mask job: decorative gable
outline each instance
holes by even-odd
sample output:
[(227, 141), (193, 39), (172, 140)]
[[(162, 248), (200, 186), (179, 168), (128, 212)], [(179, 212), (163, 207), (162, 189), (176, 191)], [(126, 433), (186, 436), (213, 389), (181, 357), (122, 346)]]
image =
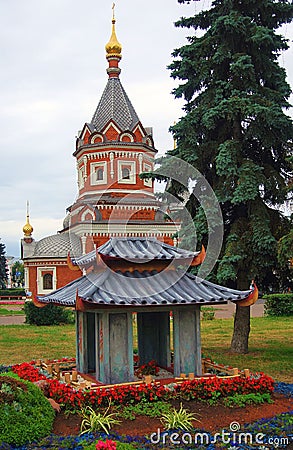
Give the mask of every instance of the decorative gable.
[(79, 136), (77, 141), (78, 145), (87, 145), (89, 142), (89, 138), (92, 133), (92, 131), (87, 123), (86, 123), (83, 128)]
[(110, 121), (106, 127), (104, 128), (103, 133), (109, 141), (118, 141), (118, 138), (121, 132), (121, 131), (118, 126), (113, 122), (115, 121)]
[(135, 127), (133, 131), (134, 134), (137, 142), (142, 142), (143, 138), (146, 134), (144, 129), (141, 124), (142, 123), (138, 123)]

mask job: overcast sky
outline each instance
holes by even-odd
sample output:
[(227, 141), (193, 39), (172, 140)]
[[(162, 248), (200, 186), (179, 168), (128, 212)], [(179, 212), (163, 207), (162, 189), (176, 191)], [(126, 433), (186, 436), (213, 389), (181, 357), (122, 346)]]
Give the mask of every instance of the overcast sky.
[[(0, 239), (6, 246), (7, 254), (18, 256), (26, 212), (26, 200), (30, 200), (30, 217), (34, 230), (33, 237), (38, 240), (61, 229), (66, 207), (74, 202), (77, 192), (75, 159), (72, 155), (75, 147), (75, 136), (85, 122), (90, 121), (107, 82), (105, 48), (111, 33), (111, 0), (0, 0), (0, 53), (1, 57), (0, 90), (1, 199), (0, 204)], [(174, 99), (170, 92), (176, 85), (166, 67), (172, 60), (171, 53), (173, 49), (184, 44), (189, 31), (175, 28), (173, 24), (180, 16), (189, 16), (200, 10), (199, 2), (193, 2), (189, 5), (179, 5), (176, 0), (116, 0), (116, 28), (117, 36), (122, 45), (121, 81), (143, 125), (153, 127), (156, 148), (162, 152), (172, 147), (173, 143), (168, 129), (182, 114), (182, 102)], [(293, 85), (293, 57), (292, 48), (281, 56), (280, 62), (286, 67), (289, 81)], [(293, 37), (292, 26), (282, 29), (287, 38)], [(209, 6), (209, 0), (201, 2), (205, 8)]]

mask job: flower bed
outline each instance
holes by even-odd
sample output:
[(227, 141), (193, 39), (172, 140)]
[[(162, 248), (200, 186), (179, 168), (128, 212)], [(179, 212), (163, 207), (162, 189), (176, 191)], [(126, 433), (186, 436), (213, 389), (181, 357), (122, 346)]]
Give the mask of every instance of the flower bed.
[[(94, 390), (86, 389), (78, 390), (68, 384), (52, 378), (48, 373), (39, 367), (33, 362), (25, 363), (8, 367), (23, 379), (31, 381), (46, 380), (49, 388), (49, 396), (61, 404), (68, 411), (76, 411), (88, 405), (98, 410), (100, 406), (107, 406), (110, 400), (113, 405), (133, 403), (143, 400), (149, 401), (178, 399), (191, 400), (204, 400), (211, 401), (215, 399), (220, 399), (237, 394), (261, 393), (271, 393), (275, 388), (275, 391), (288, 396), (292, 396), (292, 386), (284, 383), (276, 383), (269, 377), (262, 373), (252, 375), (248, 378), (242, 377), (223, 378), (211, 377), (184, 381), (180, 383), (173, 383), (165, 386), (154, 383), (148, 385), (144, 383), (138, 385), (128, 386), (101, 387)], [(37, 444), (28, 444), (20, 450), (72, 448), (83, 450), (95, 450), (97, 445), (99, 449), (108, 448), (100, 441), (106, 441), (118, 450), (143, 448), (148, 449), (154, 448), (148, 437), (126, 436), (121, 436), (116, 431), (108, 435), (101, 433), (88, 433), (82, 436), (71, 436), (63, 437), (52, 435), (40, 440)], [(261, 430), (267, 437), (272, 436), (276, 439), (282, 436), (289, 436), (290, 423), (292, 417), (291, 412), (268, 419), (263, 419), (251, 424), (246, 425), (242, 431), (256, 431)], [(220, 441), (217, 447), (212, 444), (201, 446), (196, 445), (188, 448), (209, 449), (221, 448)], [(0, 450), (9, 450), (14, 448), (0, 442)], [(238, 447), (238, 448), (251, 449), (249, 445)], [(160, 443), (155, 448), (167, 448)], [(1, 366), (0, 371), (5, 371), (5, 367)], [(278, 448), (286, 448), (279, 444)], [(207, 431), (202, 432), (208, 435)]]
[(162, 385), (154, 383), (150, 384), (142, 383), (138, 385), (117, 386), (104, 388), (103, 387), (92, 390), (88, 389), (78, 390), (69, 385), (58, 380), (47, 377), (44, 371), (40, 372), (38, 368), (34, 366), (34, 362), (30, 363), (24, 363), (12, 366), (12, 369), (20, 378), (31, 381), (35, 381), (47, 379), (49, 386), (49, 396), (62, 405), (68, 410), (75, 410), (83, 408), (87, 406), (96, 407), (107, 406), (110, 400), (113, 405), (139, 402), (143, 399), (148, 401), (167, 400), (175, 396), (187, 400), (211, 400), (218, 399), (238, 393), (240, 394), (259, 393), (269, 393), (273, 391), (274, 387), (274, 382), (272, 378), (262, 373), (250, 375), (247, 379), (239, 376), (231, 378), (219, 378), (215, 377), (201, 378), (185, 381), (181, 383), (174, 383), (167, 385)]

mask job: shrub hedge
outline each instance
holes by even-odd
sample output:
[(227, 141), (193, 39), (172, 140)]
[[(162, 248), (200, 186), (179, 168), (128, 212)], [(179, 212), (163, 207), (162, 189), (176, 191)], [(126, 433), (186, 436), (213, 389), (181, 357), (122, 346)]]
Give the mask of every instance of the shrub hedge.
[(33, 325), (41, 326), (46, 325), (54, 325), (74, 323), (74, 314), (72, 311), (56, 305), (50, 304), (42, 308), (39, 308), (34, 305), (32, 301), (26, 301), (24, 307), (26, 318), (26, 323)]
[(264, 296), (265, 301), (266, 300), (264, 308), (265, 308), (265, 315), (270, 316), (289, 316), (293, 315), (293, 293), (289, 293), (283, 294), (269, 294)]
[(0, 432), (0, 442), (4, 442), (11, 445), (20, 446), (26, 443), (35, 441), (48, 435), (52, 429), (55, 413), (52, 407), (40, 389), (29, 381), (20, 380), (14, 373), (9, 372), (0, 375), (0, 415), (1, 419)]
[(0, 289), (0, 296), (26, 296), (25, 290), (22, 288), (13, 288), (9, 289)]

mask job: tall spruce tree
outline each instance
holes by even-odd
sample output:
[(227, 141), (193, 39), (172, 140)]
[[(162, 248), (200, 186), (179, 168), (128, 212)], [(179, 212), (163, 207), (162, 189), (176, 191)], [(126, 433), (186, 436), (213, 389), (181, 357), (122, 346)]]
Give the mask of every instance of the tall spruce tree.
[[(177, 148), (168, 153), (183, 159), (197, 168), (206, 178), (212, 187), (220, 203), (224, 220), (224, 240), (220, 259), (216, 273), (218, 281), (247, 290), (253, 277), (260, 285), (266, 285), (274, 279), (274, 269), (277, 258), (277, 241), (282, 235), (282, 221), (277, 208), (286, 198), (288, 180), (292, 177), (292, 165), (288, 156), (292, 150), (293, 128), (292, 121), (285, 111), (289, 106), (290, 87), (286, 81), (286, 73), (278, 61), (280, 54), (288, 48), (288, 41), (276, 30), (282, 25), (291, 22), (293, 15), (293, 4), (286, 0), (213, 0), (210, 9), (199, 12), (188, 18), (182, 18), (174, 25), (189, 28), (191, 32), (187, 44), (173, 52), (174, 61), (170, 66), (172, 78), (182, 81), (174, 91), (175, 97), (185, 99), (185, 116), (171, 129), (177, 142)], [(238, 307), (236, 309), (231, 349), (235, 352), (244, 353), (248, 351), (248, 340), (250, 328), (250, 307)], [(189, 204), (199, 236), (207, 240), (208, 232), (204, 227), (205, 218), (198, 204), (190, 198)], [(178, 0), (179, 3), (190, 3), (190, 0)]]
[(4, 289), (6, 286), (6, 282), (8, 278), (8, 274), (7, 265), (5, 254), (5, 246), (4, 244), (0, 242), (0, 289)]

